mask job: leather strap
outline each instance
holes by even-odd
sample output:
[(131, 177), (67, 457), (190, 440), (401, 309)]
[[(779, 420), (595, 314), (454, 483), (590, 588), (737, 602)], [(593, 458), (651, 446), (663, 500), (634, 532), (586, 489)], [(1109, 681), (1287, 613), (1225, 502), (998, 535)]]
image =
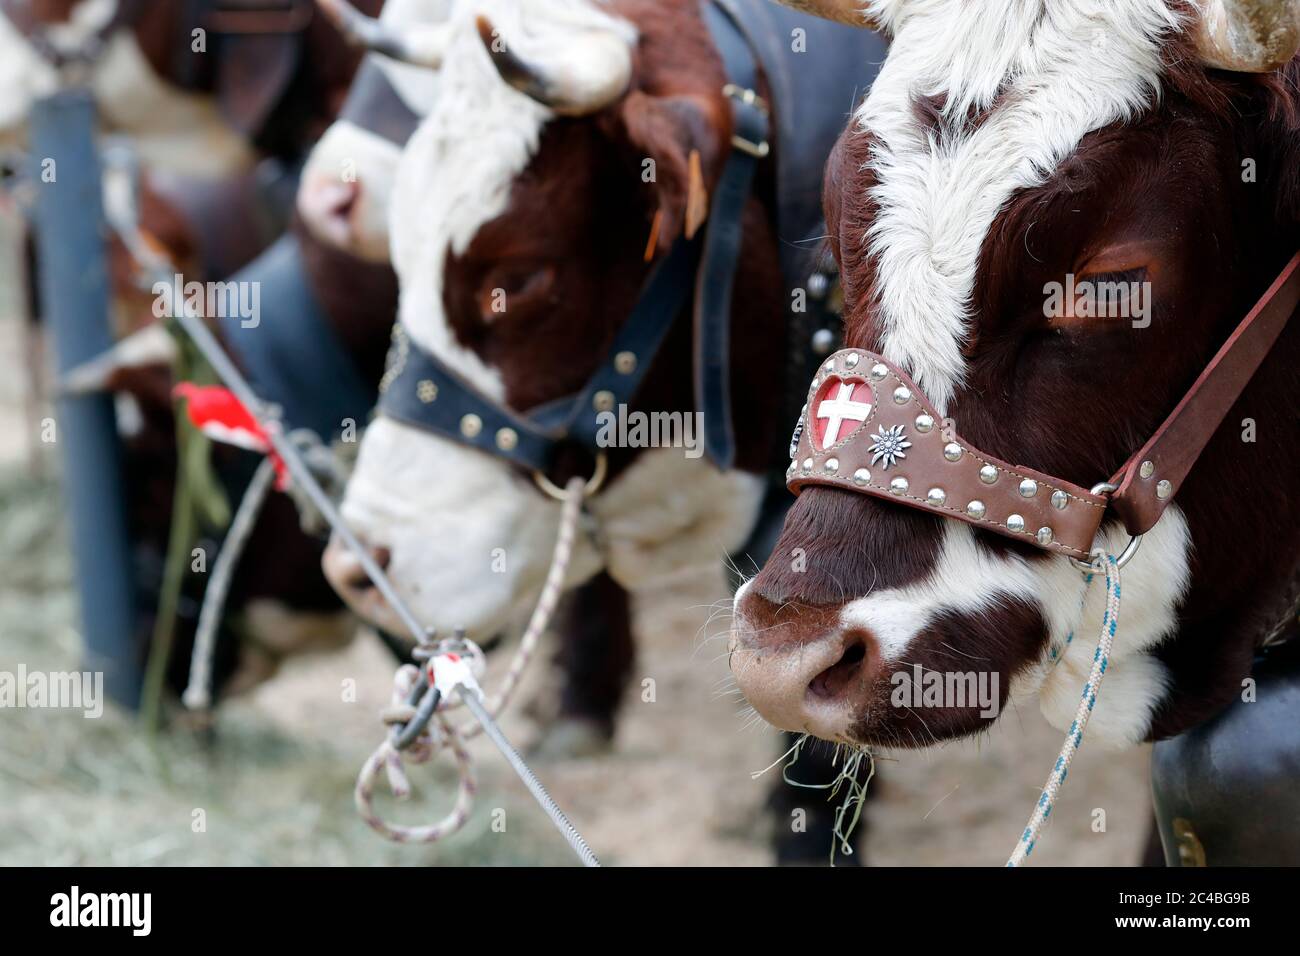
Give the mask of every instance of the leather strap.
[(367, 56), (354, 77), (339, 117), (398, 146), (405, 145), (421, 120), (396, 91), (384, 69), (373, 57)]
[(327, 441), (340, 431), (349, 417), (358, 427), (366, 422), (375, 400), (374, 380), (368, 382), (328, 319), (305, 270), (297, 237), (287, 233), (228, 281), (242, 284), (259, 283), (262, 322), (247, 328), (237, 314), (217, 319), (225, 345), (231, 350), (261, 397), (280, 406), (285, 420), (294, 427), (310, 428)]
[(388, 367), (380, 383), (379, 410), (387, 416), (417, 428), (505, 459), (525, 469), (546, 473), (554, 460), (556, 449), (563, 437), (558, 430), (544, 429), (500, 403), (486, 396), (451, 370), (434, 356), (415, 345), (399, 322), (393, 328), (393, 343), (389, 354)]
[(938, 413), (908, 376), (895, 364), (869, 350), (845, 349), (830, 357), (816, 374), (791, 444), (787, 485), (797, 493), (805, 485), (827, 485), (878, 497), (967, 522), (1043, 548), (1083, 559), (1089, 554), (1096, 531), (1111, 506), (1135, 538), (1154, 527), (1227, 414), (1258, 369), (1300, 303), (1300, 255), (1296, 254), (1225, 342), (1159, 429), (1109, 482), (1116, 491), (1102, 498), (1072, 483), (988, 456), (953, 433), (941, 436)]
[(1131, 535), (1141, 535), (1155, 525), (1174, 497), (1220, 424), (1246, 387), (1300, 303), (1300, 253), (1296, 254), (1212, 359), (1170, 415), (1147, 442), (1109, 482), (1118, 486), (1110, 502)]
[(415, 343), (399, 326), (394, 328), (394, 344), (381, 388), (380, 409), (395, 419), (489, 453), (526, 469), (546, 474), (563, 445), (582, 447), (593, 457), (601, 452), (602, 414), (631, 402), (694, 290), (697, 408), (704, 412), (705, 449), (718, 468), (731, 468), (735, 457), (728, 372), (731, 295), (742, 238), (742, 215), (751, 192), (756, 163), (767, 153), (767, 114), (755, 91), (758, 67), (752, 50), (733, 19), (708, 5), (704, 11), (728, 73), (734, 117), (733, 147), (714, 191), (704, 236), (676, 239), (668, 254), (653, 269), (634, 308), (602, 361), (579, 394), (521, 414), (483, 394)]
[(825, 485), (885, 499), (966, 523), (1078, 559), (1086, 559), (1105, 513), (1106, 500), (1077, 485), (988, 455), (946, 428), (936, 409), (902, 369), (878, 354), (859, 349), (843, 349), (824, 361), (808, 392), (808, 401), (791, 444), (792, 461), (786, 475), (788, 487), (797, 493), (807, 485)]
[(768, 154), (768, 106), (758, 97), (758, 67), (750, 41), (728, 11), (706, 0), (702, 13), (724, 65), (733, 120), (733, 146), (712, 200), (701, 268), (695, 279), (695, 386), (698, 408), (703, 414), (704, 448), (713, 464), (724, 470), (731, 468), (736, 455), (729, 378), (732, 291), (743, 238), (743, 212), (750, 198), (757, 163)]

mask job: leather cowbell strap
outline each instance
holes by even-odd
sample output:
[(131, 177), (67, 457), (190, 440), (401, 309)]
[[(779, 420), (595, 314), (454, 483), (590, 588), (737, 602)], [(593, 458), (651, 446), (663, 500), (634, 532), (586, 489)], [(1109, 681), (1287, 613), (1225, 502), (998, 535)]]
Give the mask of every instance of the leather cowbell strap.
[(707, 3), (704, 14), (729, 79), (726, 89), (733, 112), (733, 144), (713, 193), (703, 235), (679, 238), (652, 271), (637, 302), (605, 356), (579, 393), (522, 415), (482, 392), (412, 340), (399, 323), (381, 389), (380, 412), (404, 423), (478, 449), (526, 469), (547, 473), (563, 446), (580, 447), (593, 456), (600, 454), (603, 415), (631, 402), (672, 327), (688, 303), (694, 301), (695, 380), (697, 408), (703, 413), (705, 451), (717, 466), (728, 469), (735, 460), (728, 371), (731, 292), (740, 253), (743, 210), (750, 196), (756, 164), (768, 154), (766, 106), (755, 92), (759, 67), (745, 36), (730, 16)]
[(865, 349), (842, 349), (825, 361), (815, 377), (792, 442), (787, 486), (796, 493), (808, 485), (830, 486), (887, 499), (990, 530), (1038, 547), (1080, 559), (1087, 558), (1107, 509), (1112, 507), (1131, 535), (1142, 535), (1156, 523), (1233, 404), (1238, 399), (1300, 303), (1300, 256), (1298, 252), (1221, 348), (1159, 429), (1110, 482), (1114, 493), (1098, 495), (1074, 483), (990, 456), (945, 427), (935, 408), (902, 369), (884, 357)]

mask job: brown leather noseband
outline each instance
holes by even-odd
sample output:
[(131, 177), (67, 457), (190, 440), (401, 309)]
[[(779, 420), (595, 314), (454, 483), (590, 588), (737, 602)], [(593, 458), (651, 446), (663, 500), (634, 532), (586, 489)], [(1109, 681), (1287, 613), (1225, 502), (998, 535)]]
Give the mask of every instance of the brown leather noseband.
[(1166, 420), (1109, 480), (1088, 488), (984, 453), (957, 434), (955, 425), (945, 424), (930, 401), (901, 368), (881, 355), (862, 349), (842, 349), (824, 362), (814, 379), (792, 442), (787, 486), (796, 493), (808, 485), (830, 486), (883, 498), (968, 523), (1080, 561), (1088, 559), (1107, 509), (1112, 509), (1133, 539), (1120, 561), (1131, 557), (1141, 536), (1156, 524), (1227, 414), (1270, 351), (1300, 301), (1300, 257), (1297, 253), (1212, 359)]

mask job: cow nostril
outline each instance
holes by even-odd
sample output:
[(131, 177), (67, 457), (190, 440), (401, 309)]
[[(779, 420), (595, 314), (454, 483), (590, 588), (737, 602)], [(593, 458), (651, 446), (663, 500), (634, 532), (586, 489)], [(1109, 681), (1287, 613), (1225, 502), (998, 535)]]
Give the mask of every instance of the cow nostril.
[[(353, 557), (341, 575), (341, 583), (348, 587), (358, 590), (364, 590), (374, 587), (374, 582), (360, 562)], [(387, 570), (391, 560), (391, 550), (385, 547), (373, 547), (370, 555), (381, 570)]]
[(867, 654), (865, 643), (861, 640), (853, 640), (846, 648), (838, 661), (815, 676), (807, 687), (812, 696), (822, 699), (830, 699), (840, 696), (849, 686), (857, 681)]

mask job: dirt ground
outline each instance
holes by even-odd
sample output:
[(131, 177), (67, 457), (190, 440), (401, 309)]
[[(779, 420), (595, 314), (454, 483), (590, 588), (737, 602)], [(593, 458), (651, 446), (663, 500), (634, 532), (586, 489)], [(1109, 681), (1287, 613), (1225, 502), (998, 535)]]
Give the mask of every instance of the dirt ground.
[[(382, 732), (375, 713), (388, 699), (393, 665), (378, 643), (362, 634), (344, 653), (294, 661), (272, 682), (222, 708), (213, 734), (172, 729), (156, 739), (145, 738), (129, 716), (111, 710), (98, 720), (67, 711), (0, 709), (0, 864), (570, 864), (574, 858), (489, 743), (475, 741), (481, 798), (466, 830), (437, 848), (391, 846), (372, 835), (354, 814), (350, 794), (357, 770)], [(642, 600), (639, 613), (640, 659), (611, 754), (538, 765), (548, 788), (605, 863), (617, 865), (768, 865), (770, 825), (762, 805), (777, 770), (752, 780), (780, 752), (777, 732), (752, 722), (730, 688), (720, 619), (705, 630), (709, 607), (726, 595), (720, 579)], [(860, 851), (872, 865), (1000, 865), (1011, 850), (1059, 748), (1061, 736), (1033, 709), (1006, 714), (991, 735), (928, 753), (878, 754), (875, 796), (860, 832)], [(30, 440), (33, 421), (23, 414), (25, 352), (7, 292), (0, 288), (0, 671), (75, 669), (80, 658), (76, 603), (57, 484), (56, 452)], [(1034, 858), (1035, 865), (1134, 865), (1141, 855), (1150, 816), (1146, 749), (1116, 755), (1084, 745)], [(452, 776), (444, 765), (411, 768), (417, 796), (406, 806), (383, 802), (385, 812), (421, 823), (440, 813), (452, 794)], [(505, 720), (506, 732), (521, 746), (538, 734), (524, 707)], [(549, 678), (540, 667), (523, 691), (524, 702), (549, 694)], [(645, 679), (654, 680), (654, 702), (642, 701)], [(1094, 832), (1096, 809), (1105, 809), (1105, 832)], [(343, 690), (354, 680), (356, 700)]]

